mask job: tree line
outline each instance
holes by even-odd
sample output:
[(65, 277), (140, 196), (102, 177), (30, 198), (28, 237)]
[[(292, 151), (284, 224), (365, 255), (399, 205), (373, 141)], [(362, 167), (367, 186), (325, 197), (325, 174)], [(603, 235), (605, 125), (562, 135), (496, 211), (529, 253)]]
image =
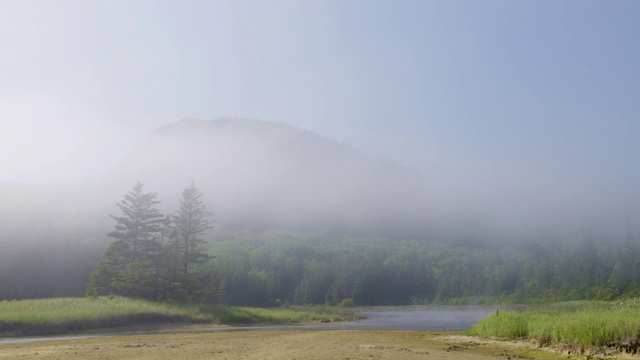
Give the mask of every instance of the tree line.
[[(494, 244), (454, 244), (432, 239), (395, 240), (382, 238), (272, 230), (260, 232), (229, 230), (220, 227), (212, 228), (211, 213), (205, 208), (200, 191), (192, 184), (183, 190), (179, 208), (166, 216), (156, 209), (159, 203), (155, 193), (146, 192), (142, 184), (136, 184), (118, 205), (119, 214), (107, 217), (104, 210), (82, 217), (37, 217), (24, 226), (3, 227), (0, 236), (4, 241), (0, 255), (0, 299), (11, 299), (112, 294), (156, 300), (195, 301), (233, 305), (274, 306), (286, 304), (357, 304), (361, 305), (456, 304), (486, 302), (518, 303), (586, 299), (611, 299), (640, 296), (640, 243), (629, 234), (626, 239), (594, 236), (584, 241), (564, 241), (560, 239)], [(103, 240), (106, 231), (112, 242), (107, 246)], [(59, 219), (72, 219), (67, 223), (60, 223)]]
[(117, 206), (123, 213), (119, 216), (109, 215), (116, 222), (115, 229), (106, 235), (114, 240), (105, 251), (86, 288), (86, 296), (117, 295), (155, 300), (167, 300), (190, 301), (202, 297), (205, 290), (201, 274), (196, 268), (210, 260), (203, 247), (204, 241), (203, 234), (211, 226), (210, 214), (202, 200), (202, 194), (193, 183), (183, 190), (179, 209), (173, 214), (165, 216), (155, 207), (160, 203), (155, 192), (144, 192), (144, 185), (138, 182)]
[(519, 303), (587, 299), (610, 299), (640, 295), (640, 247), (631, 236), (619, 246), (593, 240), (568, 242), (546, 241), (495, 245), (474, 248), (423, 240), (392, 241), (387, 239), (364, 238), (278, 231), (257, 232), (241, 231), (227, 232), (220, 230), (210, 232), (212, 221), (202, 199), (202, 194), (193, 183), (183, 191), (179, 210), (167, 217), (158, 211), (156, 193), (144, 192), (144, 186), (138, 182), (118, 205), (122, 215), (109, 215), (116, 223), (113, 231), (107, 234), (113, 241), (105, 251), (86, 288), (86, 295), (93, 296), (113, 294), (154, 300), (201, 301), (211, 303), (252, 306), (277, 306), (287, 304), (399, 305), (414, 304), (456, 304), (502, 302)]
[(520, 303), (591, 299), (611, 300), (616, 298), (640, 296), (640, 246), (631, 240), (614, 246), (611, 242), (583, 241), (567, 242), (557, 241), (535, 242), (479, 248), (456, 246), (421, 240), (389, 241), (385, 239), (333, 237), (316, 234), (296, 234), (280, 232), (252, 233), (218, 233), (210, 251), (212, 259), (200, 268), (206, 274), (208, 291), (205, 301), (250, 306), (275, 306), (283, 304), (323, 304), (390, 305), (425, 304)]

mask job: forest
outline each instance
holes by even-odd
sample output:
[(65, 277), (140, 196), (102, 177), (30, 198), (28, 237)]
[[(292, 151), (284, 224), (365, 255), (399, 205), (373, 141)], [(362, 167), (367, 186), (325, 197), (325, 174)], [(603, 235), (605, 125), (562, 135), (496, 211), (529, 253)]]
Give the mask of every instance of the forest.
[[(63, 296), (121, 295), (147, 299), (266, 307), (293, 304), (374, 305), (519, 303), (588, 299), (606, 300), (640, 296), (640, 245), (631, 233), (621, 240), (594, 236), (572, 241), (554, 238), (526, 242), (470, 244), (442, 242), (437, 239), (411, 238), (403, 239), (277, 230), (262, 231), (229, 229), (212, 226), (214, 219), (199, 199), (202, 195), (193, 183), (184, 190), (180, 208), (167, 217), (155, 209), (155, 193), (145, 193), (143, 184), (137, 184), (123, 199), (119, 205), (122, 215), (111, 215), (108, 244), (78, 236), (65, 226), (34, 228), (33, 232), (46, 231), (49, 242), (40, 247), (21, 251), (6, 247), (0, 265), (0, 299), (41, 298)], [(135, 226), (131, 219), (147, 219)], [(13, 255), (20, 254), (19, 261), (12, 261)]]
[(137, 183), (118, 205), (123, 216), (109, 216), (116, 221), (115, 230), (106, 235), (115, 239), (104, 253), (86, 288), (87, 296), (118, 295), (150, 299), (266, 307), (291, 304), (372, 305), (508, 303), (518, 303), (589, 299), (608, 300), (618, 297), (640, 297), (640, 249), (631, 235), (617, 248), (597, 239), (568, 243), (553, 239), (515, 245), (487, 244), (483, 247), (455, 246), (421, 240), (397, 240), (280, 232), (216, 232), (207, 250), (204, 236), (211, 227), (211, 214), (201, 200), (202, 194), (193, 183), (185, 189), (176, 214), (165, 217), (154, 207), (159, 203), (155, 193), (144, 192), (144, 185)]
[(316, 234), (297, 234), (277, 232), (246, 233), (218, 233), (210, 251), (212, 259), (200, 270), (208, 279), (209, 292), (204, 301), (253, 306), (270, 306), (286, 304), (398, 305), (417, 304), (444, 304), (527, 303), (587, 299), (609, 299), (640, 296), (640, 248), (631, 238), (615, 246), (608, 243), (591, 240), (574, 243), (554, 241), (479, 248), (456, 246), (416, 239), (412, 240), (391, 241), (387, 239), (334, 237)]

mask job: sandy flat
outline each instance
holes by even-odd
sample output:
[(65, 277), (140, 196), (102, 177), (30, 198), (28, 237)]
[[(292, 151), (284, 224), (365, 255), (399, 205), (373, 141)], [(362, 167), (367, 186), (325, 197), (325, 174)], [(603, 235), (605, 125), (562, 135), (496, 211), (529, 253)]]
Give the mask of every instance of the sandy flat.
[(99, 338), (45, 341), (21, 344), (0, 344), (0, 359), (199, 359), (350, 359), (469, 359), (473, 360), (488, 359), (556, 359), (561, 357), (553, 353), (540, 350), (526, 344), (505, 342), (487, 342), (461, 336), (448, 332), (425, 331), (341, 330), (280, 330), (276, 331), (239, 331), (235, 332), (116, 336)]

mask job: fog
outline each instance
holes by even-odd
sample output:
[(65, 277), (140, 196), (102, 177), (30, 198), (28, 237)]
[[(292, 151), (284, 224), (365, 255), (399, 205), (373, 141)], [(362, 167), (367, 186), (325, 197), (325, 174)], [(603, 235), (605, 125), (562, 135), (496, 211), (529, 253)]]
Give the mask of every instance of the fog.
[(626, 232), (637, 233), (640, 212), (637, 120), (638, 50), (632, 46), (639, 29), (634, 17), (639, 5), (627, 2), (574, 4), (488, 1), (485, 5), (443, 1), (421, 2), (258, 2), (79, 2), (9, 1), (0, 15), (0, 41), (6, 55), (0, 59), (0, 165), (2, 231), (21, 242), (28, 238), (21, 229), (33, 228), (32, 220), (53, 227), (83, 228), (95, 238), (110, 226), (107, 215), (137, 180), (159, 196), (163, 211), (173, 211), (182, 189), (193, 180), (203, 193), (219, 228), (274, 228), (415, 238), (468, 243), (546, 239), (622, 238)]
[[(146, 191), (157, 192), (162, 212), (171, 213), (176, 209), (181, 190), (194, 181), (204, 194), (207, 207), (212, 210), (217, 228), (262, 230), (274, 229), (401, 238), (421, 238), (433, 241), (482, 244), (489, 242), (560, 239), (581, 240), (588, 238), (622, 239), (626, 232), (635, 232), (634, 221), (638, 214), (635, 189), (594, 189), (588, 192), (578, 184), (571, 188), (561, 182), (553, 183), (522, 178), (496, 179), (505, 187), (491, 190), (496, 184), (487, 183), (489, 175), (474, 174), (478, 182), (475, 192), (458, 188), (463, 180), (440, 184), (423, 172), (388, 160), (375, 157), (351, 146), (284, 123), (232, 118), (210, 120), (186, 119), (157, 129), (129, 144), (118, 143), (123, 155), (101, 163), (110, 170), (92, 173), (90, 168), (74, 182), (6, 182), (2, 185), (3, 195), (2, 212), (6, 228), (31, 229), (35, 223), (66, 228), (83, 227), (88, 230), (87, 224), (101, 224), (92, 233), (108, 230), (111, 225), (106, 214), (118, 211), (114, 205), (138, 180), (145, 184)], [(92, 156), (85, 150), (78, 152), (86, 158)]]

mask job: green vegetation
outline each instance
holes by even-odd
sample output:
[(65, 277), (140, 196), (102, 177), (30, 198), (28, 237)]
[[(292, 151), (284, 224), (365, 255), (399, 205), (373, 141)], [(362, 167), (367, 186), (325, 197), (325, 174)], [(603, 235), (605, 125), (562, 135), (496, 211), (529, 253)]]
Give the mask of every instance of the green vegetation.
[(324, 307), (294, 307), (289, 309), (279, 308), (261, 308), (235, 307), (211, 305), (207, 306), (198, 306), (201, 310), (215, 315), (215, 322), (222, 324), (275, 324), (298, 323), (327, 322), (353, 320), (360, 317), (353, 312), (337, 311), (336, 309)]
[(336, 312), (326, 308), (265, 309), (254, 308), (204, 305), (169, 304), (119, 297), (99, 297), (97, 298), (66, 298), (4, 301), (0, 302), (0, 333), (16, 335), (34, 335), (57, 334), (95, 329), (100, 329), (134, 325), (144, 325), (156, 323), (204, 323), (227, 324), (290, 323), (321, 322), (340, 321), (354, 318), (354, 313)]
[[(496, 244), (480, 248), (457, 244), (447, 244), (421, 239), (405, 240), (277, 231), (228, 231), (218, 228), (205, 233), (202, 248), (210, 258), (206, 263), (189, 267), (192, 279), (198, 280), (199, 298), (191, 301), (239, 306), (270, 307), (285, 305), (331, 304), (378, 305), (442, 304), (459, 305), (503, 303), (544, 303), (579, 300), (614, 300), (640, 296), (640, 244), (635, 240), (596, 239), (587, 241)], [(73, 233), (56, 234), (58, 230), (47, 227), (46, 231), (57, 236), (50, 241), (42, 240), (39, 248), (29, 252), (0, 252), (0, 299), (40, 298), (82, 296), (91, 272), (99, 262), (98, 247), (100, 234), (85, 242), (75, 242)], [(161, 300), (172, 299), (182, 302), (184, 291), (180, 268), (175, 262), (157, 261), (160, 276), (157, 282), (139, 282), (147, 287), (141, 298), (153, 299), (153, 287), (159, 285)], [(134, 276), (115, 277), (122, 282), (110, 281), (107, 265), (100, 275), (101, 262), (92, 285), (99, 285), (97, 295), (120, 295), (134, 297), (134, 293), (118, 293), (130, 289), (124, 285), (135, 280)], [(134, 272), (131, 266), (132, 274), (149, 275), (157, 272)], [(157, 254), (172, 257), (177, 250)]]
[(640, 270), (632, 260), (640, 257), (640, 247), (633, 241), (622, 243), (590, 241), (523, 243), (505, 245), (493, 244), (482, 248), (426, 241), (421, 239), (394, 241), (383, 238), (364, 238), (269, 231), (265, 232), (226, 232), (218, 230), (210, 235), (212, 240), (209, 252), (213, 258), (200, 269), (208, 278), (206, 302), (250, 306), (277, 306), (284, 303), (299, 304), (339, 304), (343, 301), (359, 306), (374, 306), (424, 304), (466, 305), (500, 303), (543, 303), (588, 299), (609, 300), (637, 296), (640, 292)]
[(172, 300), (188, 302), (202, 297), (205, 292), (202, 276), (196, 271), (196, 267), (207, 262), (209, 258), (202, 247), (205, 241), (202, 236), (212, 222), (207, 218), (212, 214), (207, 211), (201, 199), (202, 195), (193, 183), (183, 191), (179, 209), (175, 214), (165, 218), (155, 206), (160, 203), (156, 198), (156, 194), (144, 192), (144, 185), (138, 182), (131, 191), (126, 194), (121, 202), (117, 205), (122, 212), (121, 216), (110, 215), (116, 222), (115, 229), (106, 235), (116, 240), (105, 251), (99, 264), (92, 274), (85, 294), (93, 297), (101, 295), (117, 295), (154, 300)]
[(634, 352), (638, 350), (638, 339), (640, 339), (640, 298), (609, 302), (599, 301), (588, 302), (586, 301), (568, 302), (536, 307), (524, 312), (500, 312), (482, 320), (466, 332), (466, 334), (510, 340), (523, 339), (532, 339), (538, 341), (542, 346), (551, 345), (566, 344), (586, 348), (613, 347), (629, 352)]
[[(614, 239), (592, 235), (586, 240), (563, 241), (559, 239), (509, 243), (491, 242), (448, 242), (438, 238), (396, 239), (366, 236), (278, 231), (225, 230), (224, 225), (210, 229), (209, 213), (201, 201), (201, 194), (192, 183), (183, 193), (179, 209), (169, 216), (163, 216), (156, 207), (155, 193), (146, 193), (140, 183), (118, 204), (122, 214), (112, 217), (116, 224), (86, 222), (65, 224), (49, 219), (14, 233), (0, 234), (7, 242), (0, 254), (0, 299), (48, 298), (86, 295), (92, 297), (113, 295), (151, 300), (261, 307), (320, 304), (351, 306), (375, 306), (425, 304), (467, 305), (500, 303), (527, 304), (579, 300), (615, 300), (640, 296), (640, 243), (629, 234), (626, 239)], [(106, 228), (112, 244), (100, 243)], [(87, 214), (88, 219), (110, 219), (102, 214)], [(23, 243), (38, 243), (37, 249), (20, 248)]]

